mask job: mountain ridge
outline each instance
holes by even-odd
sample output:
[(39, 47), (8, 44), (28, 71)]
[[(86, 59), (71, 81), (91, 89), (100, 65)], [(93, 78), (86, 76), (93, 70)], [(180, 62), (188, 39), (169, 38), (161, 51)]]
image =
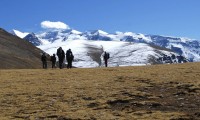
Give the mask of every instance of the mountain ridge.
[(72, 40), (80, 40), (107, 41), (117, 41), (135, 43), (144, 43), (146, 44), (158, 46), (163, 48), (170, 49), (176, 53), (185, 57), (191, 62), (195, 61), (200, 61), (200, 42), (196, 40), (186, 38), (165, 36), (157, 35), (145, 35), (140, 33), (126, 32), (118, 32), (111, 34), (106, 32), (102, 30), (92, 30), (84, 32), (79, 32), (81, 31), (75, 32), (78, 31), (73, 29), (70, 29), (66, 30), (51, 30), (38, 33), (34, 33), (37, 35), (35, 35), (38, 39), (37, 43), (34, 43), (34, 40), (28, 40), (31, 41), (35, 45), (39, 47), (40, 46), (51, 44), (58, 44), (56, 43), (63, 41), (61, 42)]
[(37, 68), (41, 68), (40, 54), (43, 51), (33, 45), (27, 41), (13, 35), (2, 29), (0, 29), (0, 64), (1, 64), (0, 68), (3, 69), (8, 69), (19, 68), (24, 69)]

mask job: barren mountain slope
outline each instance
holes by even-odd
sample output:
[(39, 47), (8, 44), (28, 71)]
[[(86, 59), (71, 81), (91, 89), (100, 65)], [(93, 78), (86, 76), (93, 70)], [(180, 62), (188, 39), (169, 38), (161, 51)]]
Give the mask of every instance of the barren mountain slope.
[(13, 35), (9, 33), (8, 33), (2, 29), (0, 29), (0, 69), (3, 68), (39, 68), (41, 67), (40, 54), (42, 51), (30, 43)]

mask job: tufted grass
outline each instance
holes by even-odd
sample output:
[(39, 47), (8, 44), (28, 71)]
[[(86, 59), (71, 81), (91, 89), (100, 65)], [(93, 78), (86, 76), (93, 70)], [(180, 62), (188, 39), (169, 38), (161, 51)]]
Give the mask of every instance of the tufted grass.
[(187, 63), (183, 64), (163, 65), (158, 65), (134, 67), (99, 68), (82, 69), (78, 68), (72, 69), (49, 69), (45, 70), (41, 69), (20, 69), (0, 70), (0, 119), (28, 119), (32, 120), (39, 119), (51, 120), (64, 119), (100, 119), (104, 120), (109, 119), (135, 120), (139, 119), (148, 120), (163, 119), (167, 120), (190, 119), (198, 119), (200, 116), (200, 94), (200, 63)]

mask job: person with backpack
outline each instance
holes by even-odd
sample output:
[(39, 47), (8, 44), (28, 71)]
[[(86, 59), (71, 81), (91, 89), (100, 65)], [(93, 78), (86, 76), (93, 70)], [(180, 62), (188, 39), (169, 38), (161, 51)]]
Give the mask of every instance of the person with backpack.
[(42, 64), (43, 68), (43, 69), (47, 69), (47, 58), (44, 52), (41, 57), (41, 59), (43, 66)]
[(68, 63), (67, 68), (69, 68), (67, 69), (72, 68), (72, 62), (74, 58), (73, 54), (71, 50), (72, 49), (70, 49), (66, 51), (66, 59)]
[(59, 47), (57, 50), (57, 54), (59, 61), (59, 68), (62, 69), (63, 67), (63, 63), (65, 58), (65, 54), (62, 48), (63, 47)]
[(54, 53), (52, 57), (51, 55), (52, 68), (57, 68), (55, 67), (56, 61), (56, 57)]
[(108, 65), (108, 59), (110, 58), (109, 53), (108, 54), (105, 50), (104, 55), (103, 57), (105, 62), (105, 67), (109, 66)]

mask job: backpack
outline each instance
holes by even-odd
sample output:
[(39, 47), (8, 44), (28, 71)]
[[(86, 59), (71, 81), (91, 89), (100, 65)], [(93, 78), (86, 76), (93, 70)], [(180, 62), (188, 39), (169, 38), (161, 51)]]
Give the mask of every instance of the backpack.
[(72, 60), (74, 60), (74, 55), (72, 53)]
[(107, 59), (111, 58), (110, 57), (109, 53), (107, 53)]

